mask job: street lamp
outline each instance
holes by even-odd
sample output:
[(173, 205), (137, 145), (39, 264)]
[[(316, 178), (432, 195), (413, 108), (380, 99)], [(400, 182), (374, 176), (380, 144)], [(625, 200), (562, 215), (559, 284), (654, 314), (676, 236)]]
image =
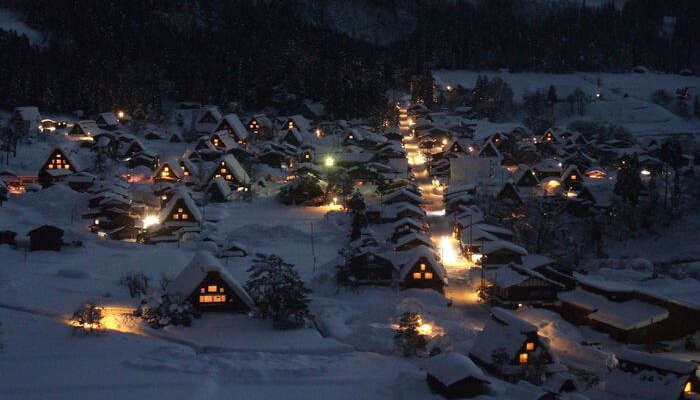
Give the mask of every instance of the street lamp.
[(329, 168), (333, 167), (335, 163), (335, 161), (333, 157), (331, 156), (327, 156), (324, 161), (324, 165)]

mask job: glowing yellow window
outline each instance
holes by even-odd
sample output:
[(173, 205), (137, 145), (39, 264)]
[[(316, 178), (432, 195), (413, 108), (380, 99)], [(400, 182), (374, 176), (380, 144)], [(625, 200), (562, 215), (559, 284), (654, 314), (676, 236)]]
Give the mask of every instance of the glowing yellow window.
[(188, 218), (188, 214), (182, 214), (182, 218), (183, 220), (187, 220)]
[(417, 272), (413, 273), (413, 279), (419, 280), (420, 278), (421, 280), (421, 274), (420, 272)]
[(226, 168), (221, 168), (220, 170), (220, 174), (221, 172), (222, 174), (227, 172)]
[(177, 214), (173, 214), (173, 218), (174, 220), (178, 220), (179, 219), (179, 215)]
[(210, 292), (217, 292), (217, 286), (215, 285), (210, 285), (208, 286), (207, 287), (207, 291)]
[(575, 175), (571, 175), (571, 180), (576, 180), (577, 178), (577, 176)]
[(56, 154), (56, 158), (61, 158), (61, 154)]
[(48, 167), (48, 169), (53, 169), (54, 167), (54, 165), (53, 164), (49, 164)]
[(425, 279), (429, 279), (427, 280), (433, 279), (433, 274), (429, 272), (427, 272), (423, 275), (425, 275)]
[(184, 171), (184, 176), (189, 176), (190, 175), (188, 171)]
[(205, 288), (201, 287), (203, 288), (200, 288), (200, 293), (205, 293)]
[(426, 265), (423, 263), (420, 264), (420, 269), (421, 271), (425, 271), (426, 269)]
[(526, 351), (533, 351), (535, 346), (534, 342), (527, 342), (526, 345)]
[(68, 164), (64, 164), (64, 168), (66, 169), (69, 169), (70, 167), (70, 165)]
[(228, 174), (227, 174), (225, 178), (226, 180), (230, 180), (232, 179), (232, 175)]
[(183, 212), (183, 208), (178, 208), (178, 213), (182, 213)]
[(168, 166), (164, 166), (163, 169), (165, 171), (169, 171), (169, 167)]
[(165, 201), (166, 199), (167, 201), (167, 195), (162, 195), (161, 198), (161, 200)]
[(528, 354), (526, 353), (520, 353), (519, 356), (519, 363), (522, 364), (526, 364), (528, 361)]
[(689, 381), (685, 384), (683, 392), (686, 393), (691, 393), (692, 391), (692, 385), (690, 381)]

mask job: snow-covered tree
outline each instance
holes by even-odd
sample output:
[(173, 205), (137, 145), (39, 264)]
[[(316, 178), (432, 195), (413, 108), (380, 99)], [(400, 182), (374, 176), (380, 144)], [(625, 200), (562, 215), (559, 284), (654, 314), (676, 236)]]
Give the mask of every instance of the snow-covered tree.
[(307, 296), (311, 291), (307, 288), (292, 264), (286, 262), (278, 256), (273, 254), (257, 254), (252, 265), (248, 270), (250, 277), (246, 284), (246, 289), (257, 306), (256, 314), (259, 318), (272, 320), (274, 328), (281, 329), (290, 329), (302, 327), (309, 313), (308, 306), (309, 300)]
[(80, 332), (86, 334), (98, 333), (103, 332), (103, 327), (101, 323), (102, 315), (102, 307), (97, 306), (94, 302), (88, 302), (75, 311), (71, 319), (71, 323), (74, 328), (74, 332)]
[(120, 280), (120, 285), (126, 287), (129, 291), (131, 298), (133, 298), (140, 294), (146, 295), (148, 291), (149, 287), (150, 278), (141, 272), (131, 272), (124, 276)]
[(427, 342), (424, 336), (420, 334), (418, 329), (421, 324), (421, 317), (416, 313), (410, 312), (406, 312), (401, 315), (398, 326), (395, 330), (394, 339), (394, 345), (397, 351), (406, 357), (418, 356), (425, 353)]

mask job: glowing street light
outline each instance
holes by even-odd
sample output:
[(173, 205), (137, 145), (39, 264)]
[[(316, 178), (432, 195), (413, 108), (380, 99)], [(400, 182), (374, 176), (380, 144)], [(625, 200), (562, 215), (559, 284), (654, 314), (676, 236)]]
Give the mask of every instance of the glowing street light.
[(123, 110), (119, 110), (117, 113), (117, 117), (119, 120), (123, 120), (125, 117), (125, 112)]
[(335, 161), (333, 157), (329, 156), (327, 156), (324, 161), (324, 165), (329, 168), (333, 167), (335, 165)]
[(151, 226), (159, 224), (159, 220), (158, 216), (154, 215), (149, 215), (145, 216), (142, 222), (143, 224), (143, 228), (146, 229), (150, 227)]

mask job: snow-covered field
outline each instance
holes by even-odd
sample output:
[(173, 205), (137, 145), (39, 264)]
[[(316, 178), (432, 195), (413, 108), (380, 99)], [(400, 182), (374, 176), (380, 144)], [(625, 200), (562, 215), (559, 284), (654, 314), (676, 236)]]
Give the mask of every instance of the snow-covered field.
[[(513, 91), (515, 102), (521, 102), (524, 94), (540, 91), (546, 93), (550, 85), (554, 86), (560, 99), (564, 99), (578, 87), (593, 100), (587, 106), (585, 116), (570, 119), (586, 119), (596, 121), (609, 122), (624, 126), (632, 133), (641, 136), (675, 134), (700, 134), (700, 126), (697, 119), (683, 119), (663, 107), (651, 102), (651, 94), (661, 88), (674, 95), (676, 89), (689, 88), (694, 95), (700, 88), (700, 76), (683, 76), (674, 74), (646, 73), (576, 73), (560, 74), (538, 73), (518, 73), (486, 71), (438, 70), (433, 73), (438, 85), (443, 87), (450, 85), (461, 85), (469, 88), (473, 87), (479, 75), (484, 75), (490, 78), (497, 76), (509, 84)], [(566, 126), (567, 120), (558, 120), (556, 124)], [(600, 98), (595, 97), (600, 93)]]

